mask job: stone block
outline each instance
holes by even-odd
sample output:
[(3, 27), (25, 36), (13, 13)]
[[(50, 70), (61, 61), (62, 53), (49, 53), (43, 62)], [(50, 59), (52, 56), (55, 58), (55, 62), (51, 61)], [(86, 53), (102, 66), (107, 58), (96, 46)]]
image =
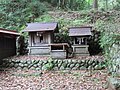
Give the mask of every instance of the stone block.
[(51, 54), (52, 58), (57, 58), (64, 59), (68, 56), (67, 55), (66, 51), (60, 50), (54, 50), (50, 52), (50, 56)]
[(37, 47), (35, 48), (30, 48), (29, 50), (29, 54), (32, 55), (49, 55), (50, 54), (50, 50), (49, 47)]

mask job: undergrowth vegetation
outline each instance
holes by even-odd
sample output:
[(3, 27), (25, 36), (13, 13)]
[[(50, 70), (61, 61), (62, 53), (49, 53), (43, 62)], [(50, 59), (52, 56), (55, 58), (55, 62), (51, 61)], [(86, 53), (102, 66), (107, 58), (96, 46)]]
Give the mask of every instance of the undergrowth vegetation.
[(104, 49), (104, 54), (108, 63), (108, 69), (110, 73), (114, 76), (119, 75), (120, 71), (120, 28), (119, 30), (120, 26), (120, 23), (107, 22), (103, 22), (101, 21), (96, 24), (97, 31), (98, 29), (101, 33), (101, 37), (100, 42), (101, 47)]

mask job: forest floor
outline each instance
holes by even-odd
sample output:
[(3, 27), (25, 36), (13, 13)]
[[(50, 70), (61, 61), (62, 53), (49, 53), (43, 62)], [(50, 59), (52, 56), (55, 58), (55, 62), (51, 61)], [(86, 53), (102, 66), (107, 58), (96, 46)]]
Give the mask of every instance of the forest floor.
[(72, 71), (46, 71), (28, 70), (21, 70), (11, 69), (7, 69), (3, 71), (0, 71), (0, 90), (107, 90), (107, 80), (106, 82), (107, 75), (107, 71), (105, 70), (96, 70), (91, 72), (89, 71), (84, 70)]
[[(29, 70), (25, 69), (20, 70), (13, 68), (9, 68), (4, 69), (0, 68), (0, 90), (108, 90), (107, 87), (107, 79), (108, 73), (107, 75), (107, 70), (95, 70), (91, 71), (87, 70), (70, 70), (52, 71)], [(23, 60), (32, 60), (32, 59), (36, 60), (43, 59), (41, 60), (46, 60), (49, 58), (47, 57), (29, 56), (22, 56), (16, 57), (16, 56), (14, 57), (10, 57), (13, 59), (18, 60), (16, 59)], [(104, 57), (102, 56), (90, 56), (88, 57), (79, 57), (76, 59), (85, 59), (83, 58), (91, 59), (104, 60)]]

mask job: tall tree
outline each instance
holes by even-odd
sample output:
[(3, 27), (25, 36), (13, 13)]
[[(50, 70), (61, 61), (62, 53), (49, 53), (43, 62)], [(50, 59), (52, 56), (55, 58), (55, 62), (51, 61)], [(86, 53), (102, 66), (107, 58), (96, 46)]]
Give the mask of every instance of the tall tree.
[(94, 10), (98, 10), (98, 0), (94, 0), (93, 3), (93, 8)]
[(106, 2), (105, 6), (107, 11), (108, 9), (108, 0), (105, 0)]

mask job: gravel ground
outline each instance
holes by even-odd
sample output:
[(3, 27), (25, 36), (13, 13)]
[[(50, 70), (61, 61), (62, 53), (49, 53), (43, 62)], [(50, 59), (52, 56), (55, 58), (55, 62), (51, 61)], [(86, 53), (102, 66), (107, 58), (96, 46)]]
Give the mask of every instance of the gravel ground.
[[(22, 56), (14, 56), (7, 59), (21, 60), (47, 60), (51, 57), (47, 56), (43, 56), (33, 55), (26, 55)], [(81, 56), (70, 58), (68, 59), (72, 59), (85, 60), (101, 60), (99, 61), (104, 60), (104, 58), (101, 54), (101, 56), (99, 55), (95, 55), (97, 56)]]
[(107, 85), (106, 82), (107, 72), (106, 70), (94, 71), (81, 71), (83, 70), (77, 71), (44, 71), (26, 70), (21, 70), (11, 69), (7, 69), (3, 71), (1, 69), (0, 74), (0, 90), (108, 90), (106, 89), (105, 89)]
[(16, 56), (10, 57), (7, 59), (20, 60), (46, 60), (50, 57), (48, 56), (44, 56), (32, 55), (25, 55), (21, 56)]

